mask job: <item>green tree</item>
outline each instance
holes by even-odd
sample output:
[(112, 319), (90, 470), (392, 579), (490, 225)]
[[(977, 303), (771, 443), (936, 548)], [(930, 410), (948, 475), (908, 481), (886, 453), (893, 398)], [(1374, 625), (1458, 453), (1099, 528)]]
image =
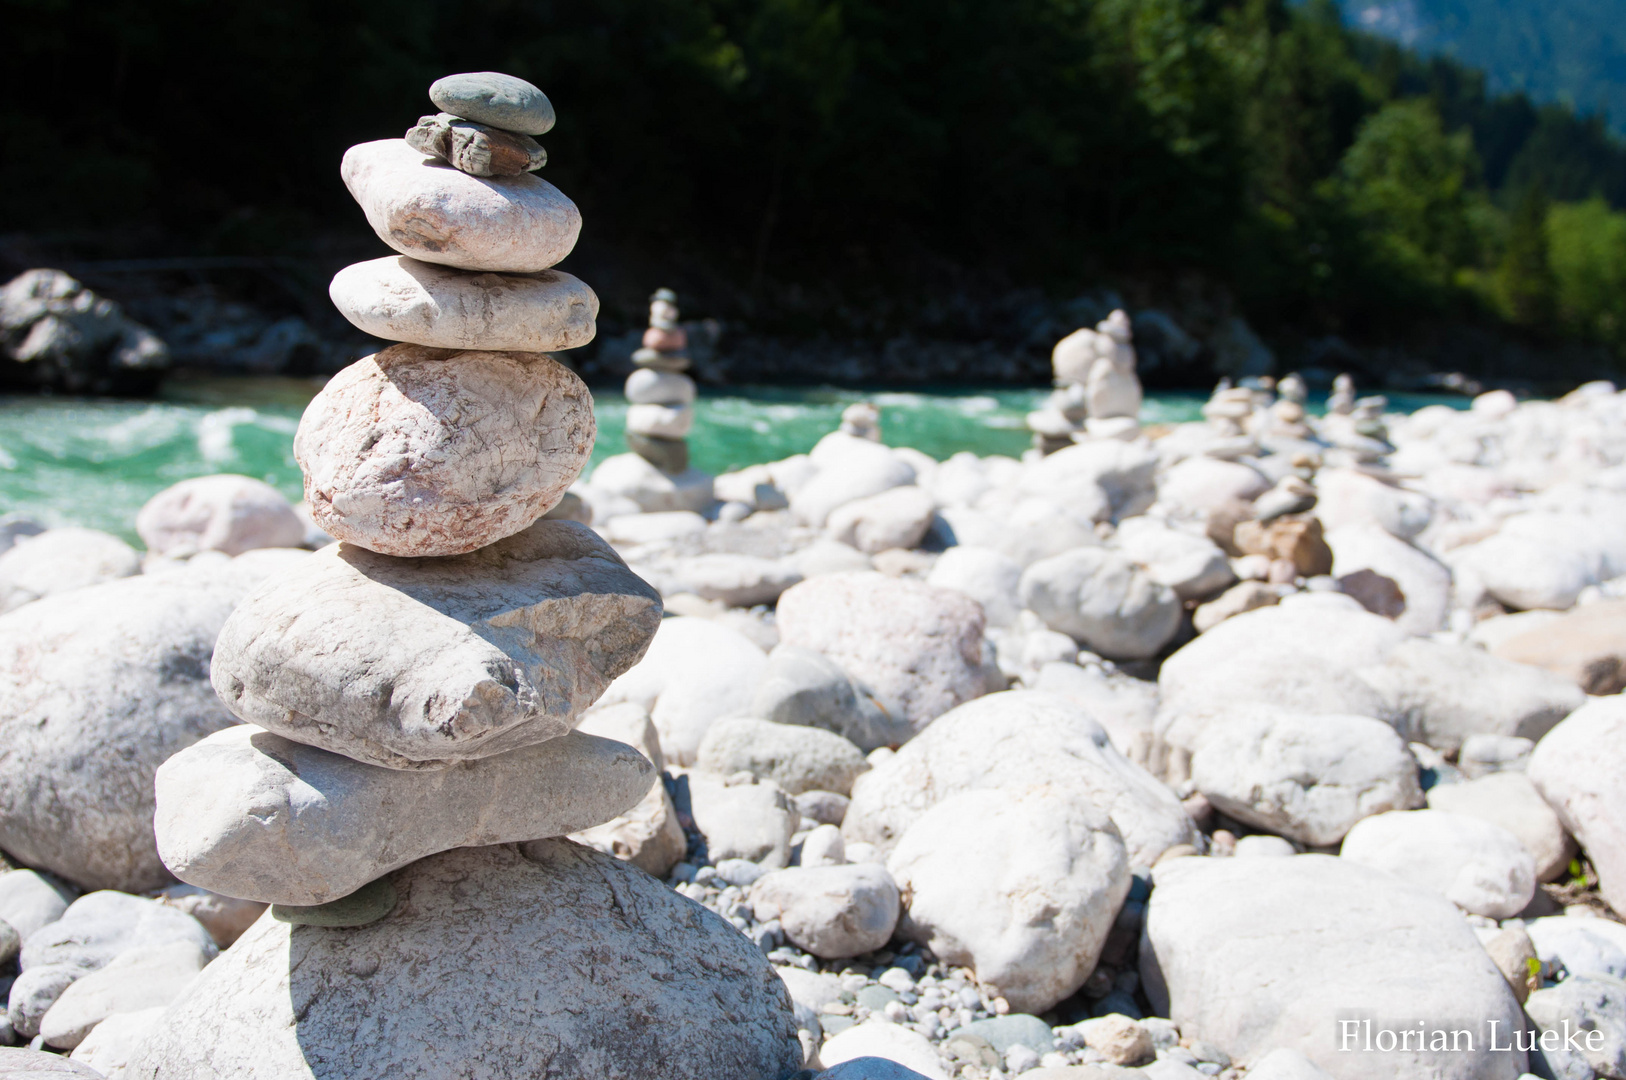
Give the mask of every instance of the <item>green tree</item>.
[(1612, 210), (1601, 197), (1574, 204), (1555, 204), (1547, 214), (1546, 229), (1551, 270), (1556, 286), (1557, 314), (1562, 326), (1580, 337), (1610, 345), (1626, 356), (1626, 213)]
[(1506, 247), (1497, 272), (1497, 288), (1509, 319), (1523, 326), (1547, 326), (1553, 319), (1556, 282), (1549, 260), (1546, 226), (1550, 203), (1543, 185), (1536, 183), (1529, 186), (1521, 193), (1510, 221)]
[(1477, 167), (1470, 136), (1466, 132), (1446, 133), (1432, 102), (1418, 99), (1390, 102), (1363, 122), (1324, 192), (1365, 231), (1366, 257), (1378, 273), (1393, 277), (1395, 286), (1422, 290), (1439, 296), (1454, 282), (1457, 270), (1474, 258), (1469, 186)]

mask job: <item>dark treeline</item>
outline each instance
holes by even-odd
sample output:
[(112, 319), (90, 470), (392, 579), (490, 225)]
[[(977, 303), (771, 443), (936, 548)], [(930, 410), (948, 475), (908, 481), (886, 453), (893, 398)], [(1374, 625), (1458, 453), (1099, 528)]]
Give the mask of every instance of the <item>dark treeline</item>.
[(426, 85), (447, 71), (497, 69), (528, 77), (545, 89), (559, 113), (544, 174), (580, 203), (587, 225), (576, 260), (596, 271), (609, 308), (631, 312), (655, 277), (684, 289), (698, 309), (783, 333), (891, 333), (945, 296), (1042, 288), (1059, 297), (1092, 285), (1198, 279), (1223, 292), (1268, 333), (1373, 338), (1423, 319), (1456, 318), (1626, 348), (1626, 155), (1600, 118), (1487, 92), (1480, 73), (1347, 30), (1330, 1), (1296, 7), (1276, 0), (342, 0), (228, 4), (191, 0), (0, 0), (8, 42), (1, 229), (100, 254), (134, 242), (184, 254), (281, 254), (319, 260), (364, 244), (365, 226), (336, 177), (347, 144), (402, 134), (429, 106)]

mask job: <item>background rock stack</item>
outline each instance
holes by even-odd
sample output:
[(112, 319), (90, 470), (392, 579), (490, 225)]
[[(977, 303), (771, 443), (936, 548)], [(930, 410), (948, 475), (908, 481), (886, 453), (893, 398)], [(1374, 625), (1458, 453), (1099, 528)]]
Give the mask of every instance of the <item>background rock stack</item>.
[(442, 114), (426, 118), (403, 139), (362, 144), (346, 153), (342, 175), (381, 238), (402, 254), (347, 268), (333, 282), (334, 301), (357, 325), (404, 341), (339, 373), (304, 413), (295, 446), (315, 516), (339, 542), (271, 577), (235, 609), (217, 640), (209, 675), (220, 698), (243, 721), (176, 754), (158, 770), (155, 829), (164, 863), (184, 880), (217, 893), (275, 905), (165, 1015), (125, 1073), (144, 1078), (375, 1076), (435, 1078), (469, 1074), (575, 1077), (783, 1077), (802, 1063), (786, 993), (758, 949), (728, 926), (629, 865), (561, 838), (633, 808), (657, 781), (652, 764), (629, 745), (573, 731), (583, 711), (644, 653), (662, 617), (659, 596), (581, 523), (542, 519), (586, 463), (595, 433), (590, 395), (575, 375), (539, 350), (590, 339), (596, 302), (585, 284), (547, 268), (571, 251), (581, 219), (569, 199), (530, 173), (544, 157), (532, 138), (553, 125), (552, 106), (535, 86), (508, 76), (483, 73), (442, 78), (430, 91)]
[(1052, 361), (1056, 390), (1041, 408), (1028, 415), (1029, 428), (1034, 432), (1034, 447), (1044, 456), (1071, 445), (1080, 434), (1114, 438), (1134, 438), (1138, 433), (1138, 418), (1143, 394), (1137, 374), (1130, 319), (1120, 308), (1092, 328), (1082, 328), (1062, 339), (1053, 350)]
[(689, 366), (686, 332), (680, 324), (675, 292), (662, 287), (651, 296), (649, 325), (633, 358), (637, 368), (626, 381), (625, 393), (629, 406), (626, 422), (627, 447), (666, 474), (680, 475), (690, 467), (686, 437), (692, 428), (696, 386), (685, 372)]

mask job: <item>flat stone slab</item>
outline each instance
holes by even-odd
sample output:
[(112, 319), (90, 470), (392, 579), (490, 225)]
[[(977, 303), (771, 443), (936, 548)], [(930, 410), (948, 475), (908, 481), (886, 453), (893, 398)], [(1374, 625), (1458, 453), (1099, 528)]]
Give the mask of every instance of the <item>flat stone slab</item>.
[(543, 353), (451, 351), (399, 344), (339, 371), (307, 407), (294, 440), (294, 455), (305, 474), (305, 494), (314, 520), (329, 536), (396, 556), (440, 556), (470, 552), (525, 529), (557, 504), (588, 460), (596, 433), (590, 391), (575, 374)]
[(390, 871), (439, 851), (563, 835), (607, 821), (639, 802), (656, 779), (653, 765), (629, 745), (576, 732), (528, 747), (439, 770), (403, 771), (372, 766), (245, 725), (217, 733), (171, 758), (158, 770), (155, 828), (164, 862), (184, 881), (226, 895), (281, 905), (320, 906), (350, 895)]
[(569, 255), (580, 231), (581, 215), (573, 202), (550, 183), (533, 174), (479, 178), (428, 157), (400, 138), (359, 144), (348, 149), (342, 161), (341, 177), (378, 237), (399, 253), (425, 261), (470, 270), (529, 273), (548, 269)]
[(335, 306), (354, 326), (376, 337), (438, 348), (539, 352), (579, 347), (593, 340), (599, 300), (589, 286), (571, 275), (549, 269), (530, 275), (464, 272), (402, 256), (392, 256), (347, 266), (333, 278), (328, 293)]
[(579, 522), (548, 520), (471, 554), (441, 558), (399, 559), (346, 544), (332, 545), (262, 585), (237, 607), (219, 634), (210, 671), (215, 691), (238, 717), (283, 736), (375, 765), (398, 769), (435, 769), (560, 737), (613, 680), (641, 658), (661, 620), (659, 593), (629, 570), (608, 544)]
[(525, 135), (540, 135), (550, 130), (555, 122), (555, 111), (544, 93), (533, 84), (517, 77), (495, 72), (475, 72), (450, 75), (435, 81), (428, 90), (431, 101), (444, 111), (463, 118)]

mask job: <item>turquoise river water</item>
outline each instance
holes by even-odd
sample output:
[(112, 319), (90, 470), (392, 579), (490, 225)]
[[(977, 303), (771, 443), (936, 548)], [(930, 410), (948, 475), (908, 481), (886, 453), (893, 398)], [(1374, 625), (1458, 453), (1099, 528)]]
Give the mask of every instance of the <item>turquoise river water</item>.
[[(210, 378), (171, 381), (157, 399), (136, 401), (0, 396), (0, 512), (22, 512), (50, 524), (78, 524), (103, 529), (134, 541), (134, 514), (154, 493), (182, 479), (223, 471), (263, 478), (294, 500), (301, 498), (301, 477), (290, 448), (302, 409), (322, 384), (319, 380)], [(822, 435), (835, 428), (845, 405), (865, 399), (880, 407), (885, 442), (915, 447), (941, 460), (960, 450), (1017, 455), (1030, 443), (1023, 417), (1046, 395), (1043, 389), (884, 392), (823, 388), (740, 387), (700, 397), (690, 449), (695, 466), (716, 473), (809, 450)], [(622, 451), (626, 403), (618, 393), (594, 392), (600, 433), (593, 460)], [(1202, 394), (1162, 394), (1149, 397), (1142, 419), (1149, 424), (1198, 418)], [(1437, 399), (1420, 399), (1394, 402), (1401, 408), (1414, 408)]]

